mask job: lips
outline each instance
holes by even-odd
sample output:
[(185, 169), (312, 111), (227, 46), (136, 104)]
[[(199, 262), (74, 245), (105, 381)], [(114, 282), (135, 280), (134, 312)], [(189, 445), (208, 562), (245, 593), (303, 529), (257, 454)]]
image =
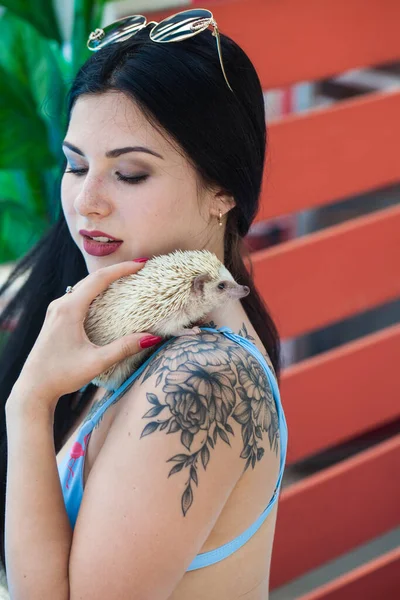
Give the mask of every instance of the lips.
[(105, 256), (114, 253), (122, 245), (123, 241), (107, 242), (99, 242), (91, 239), (91, 238), (84, 236), (83, 246), (85, 251), (89, 254), (95, 256)]
[(80, 230), (79, 233), (83, 236), (85, 236), (89, 238), (98, 237), (105, 237), (116, 241), (121, 242), (122, 240), (116, 238), (110, 234), (97, 230), (90, 231), (86, 230)]
[[(87, 231), (89, 230), (80, 230), (79, 232), (83, 237), (83, 246), (85, 251), (89, 254), (95, 256), (105, 256), (114, 253), (121, 245), (123, 241), (116, 238), (110, 234), (97, 230)], [(97, 241), (92, 238), (95, 237), (107, 238), (114, 241), (105, 241), (107, 240)]]

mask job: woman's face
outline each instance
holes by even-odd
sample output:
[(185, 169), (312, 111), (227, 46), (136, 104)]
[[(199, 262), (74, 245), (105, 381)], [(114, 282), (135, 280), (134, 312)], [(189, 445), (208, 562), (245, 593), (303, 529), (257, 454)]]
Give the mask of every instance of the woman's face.
[[(68, 163), (62, 181), (61, 194), (63, 210), (71, 235), (83, 254), (89, 273), (109, 264), (170, 252), (177, 248), (185, 250), (207, 248), (221, 255), (222, 235), (218, 230), (218, 208), (225, 212), (223, 205), (215, 203), (216, 195), (207, 192), (202, 199), (198, 197), (195, 171), (184, 157), (151, 125), (133, 102), (121, 92), (109, 92), (101, 95), (81, 96), (74, 107), (63, 147)], [(122, 242), (111, 254), (98, 255), (112, 248), (89, 240), (79, 230), (99, 231)]]

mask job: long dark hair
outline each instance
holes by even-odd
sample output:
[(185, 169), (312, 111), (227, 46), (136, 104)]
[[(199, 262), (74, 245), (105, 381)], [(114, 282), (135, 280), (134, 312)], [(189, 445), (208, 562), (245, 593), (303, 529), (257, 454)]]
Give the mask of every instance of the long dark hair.
[[(251, 292), (242, 302), (245, 310), (267, 351), (278, 374), (279, 370), (279, 342), (276, 329), (243, 261), (245, 247), (243, 240), (258, 210), (266, 147), (266, 130), (263, 94), (258, 76), (250, 60), (240, 47), (228, 37), (221, 34), (222, 54), (227, 75), (234, 94), (228, 88), (222, 74), (215, 41), (210, 30), (178, 43), (158, 44), (149, 40), (148, 31), (142, 30), (139, 34), (123, 42), (112, 44), (93, 54), (78, 72), (68, 96), (68, 111), (69, 117), (76, 101), (82, 94), (99, 94), (112, 90), (121, 92), (132, 98), (153, 125), (173, 138), (185, 153), (204, 185), (216, 184), (234, 197), (237, 205), (228, 213), (224, 245), (226, 266), (237, 281), (250, 287)], [(42, 326), (48, 304), (64, 293), (67, 285), (72, 285), (88, 274), (83, 256), (71, 237), (61, 210), (58, 219), (39, 243), (19, 261), (0, 293), (4, 293), (18, 277), (25, 274), (27, 279), (0, 316), (0, 327), (7, 327), (14, 320), (16, 325), (8, 337), (0, 359), (0, 401), (2, 408), (0, 423), (0, 552), (4, 565), (4, 515), (7, 451), (4, 405)], [(62, 397), (57, 406), (54, 422), (55, 447), (58, 453), (65, 434), (76, 420), (77, 415), (73, 394)]]

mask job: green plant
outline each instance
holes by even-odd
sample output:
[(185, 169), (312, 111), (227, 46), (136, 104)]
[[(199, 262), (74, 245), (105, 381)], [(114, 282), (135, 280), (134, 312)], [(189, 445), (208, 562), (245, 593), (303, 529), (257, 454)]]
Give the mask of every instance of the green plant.
[(58, 184), (63, 157), (61, 150), (62, 137), (65, 130), (65, 102), (67, 87), (79, 67), (90, 54), (86, 47), (88, 33), (101, 24), (106, 0), (74, 0), (72, 40), (64, 40), (52, 0), (0, 0), (0, 78), (2, 82), (0, 96), (0, 264), (16, 260), (29, 250), (58, 216), (59, 206)]

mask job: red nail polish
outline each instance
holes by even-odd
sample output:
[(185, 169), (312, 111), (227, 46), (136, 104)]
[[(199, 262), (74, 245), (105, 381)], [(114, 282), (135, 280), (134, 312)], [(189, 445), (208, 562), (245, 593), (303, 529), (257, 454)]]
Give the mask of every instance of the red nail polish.
[(137, 258), (133, 260), (133, 262), (137, 262), (142, 263), (148, 261), (146, 260), (150, 260), (147, 258)]
[(163, 339), (162, 337), (149, 335), (142, 338), (141, 338), (139, 342), (139, 346), (144, 349), (160, 343)]

